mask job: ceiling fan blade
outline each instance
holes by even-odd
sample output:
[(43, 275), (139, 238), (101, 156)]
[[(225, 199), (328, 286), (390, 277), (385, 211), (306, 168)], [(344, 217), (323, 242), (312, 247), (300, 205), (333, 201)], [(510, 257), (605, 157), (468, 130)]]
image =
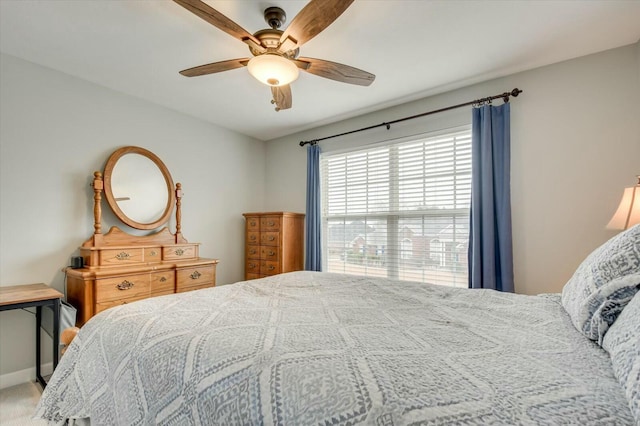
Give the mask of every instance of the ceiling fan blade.
[(272, 86), (271, 89), (273, 99), (271, 102), (276, 105), (275, 111), (278, 111), (291, 108), (292, 104), (292, 97), (290, 85), (285, 85), (281, 86)]
[(306, 70), (311, 66), (311, 63), (309, 62), (303, 61), (296, 59), (290, 59), (290, 61), (296, 65), (299, 69)]
[(309, 64), (308, 68), (298, 67), (309, 73), (322, 77), (345, 83), (363, 86), (369, 86), (375, 79), (375, 75), (365, 71), (343, 64), (320, 59), (299, 57), (297, 61), (310, 63)]
[(251, 34), (227, 17), (200, 0), (172, 0), (175, 2), (221, 30), (238, 39), (246, 43), (248, 39), (257, 45), (261, 45), (260, 41)]
[(234, 69), (242, 67), (247, 65), (249, 58), (242, 58), (230, 60), (217, 62), (186, 69), (179, 73), (185, 76), (190, 77), (205, 75), (216, 73)]
[(287, 45), (287, 51), (300, 46), (317, 35), (326, 28), (334, 21), (352, 4), (354, 0), (311, 0), (294, 18), (282, 35), (280, 39), (280, 45)]

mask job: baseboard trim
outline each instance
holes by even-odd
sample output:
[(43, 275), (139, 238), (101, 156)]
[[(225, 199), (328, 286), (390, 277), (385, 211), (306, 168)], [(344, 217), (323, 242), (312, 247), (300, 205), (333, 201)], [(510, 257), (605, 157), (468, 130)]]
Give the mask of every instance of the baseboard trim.
[[(14, 372), (0, 375), (0, 389), (3, 389), (20, 384), (30, 382), (35, 382), (36, 378), (36, 368), (32, 367)], [(50, 375), (53, 370), (53, 362), (42, 364), (41, 369), (41, 373), (43, 376)]]

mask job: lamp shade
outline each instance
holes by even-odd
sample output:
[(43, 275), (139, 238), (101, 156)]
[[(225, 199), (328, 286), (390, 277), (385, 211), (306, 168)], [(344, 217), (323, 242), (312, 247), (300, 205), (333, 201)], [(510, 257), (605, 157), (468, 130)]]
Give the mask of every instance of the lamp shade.
[(299, 71), (296, 65), (291, 61), (279, 55), (266, 53), (252, 58), (248, 64), (248, 70), (251, 75), (259, 81), (270, 86), (282, 86), (290, 83), (297, 79)]
[(608, 224), (606, 229), (613, 229), (622, 230), (627, 229), (640, 222), (640, 176), (638, 176), (638, 184), (633, 187), (629, 187), (625, 188), (622, 199), (614, 215)]

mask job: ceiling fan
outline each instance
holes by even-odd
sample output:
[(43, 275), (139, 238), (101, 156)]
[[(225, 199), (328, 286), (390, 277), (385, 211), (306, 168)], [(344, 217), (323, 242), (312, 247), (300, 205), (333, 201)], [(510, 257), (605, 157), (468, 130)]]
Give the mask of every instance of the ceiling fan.
[(270, 86), (276, 111), (291, 108), (292, 102), (290, 83), (296, 79), (300, 70), (322, 77), (345, 83), (367, 86), (374, 81), (375, 75), (350, 66), (321, 59), (298, 57), (300, 46), (314, 37), (331, 24), (352, 4), (354, 0), (311, 0), (294, 18), (284, 31), (280, 30), (286, 19), (286, 13), (279, 7), (269, 7), (264, 12), (265, 21), (272, 28), (260, 30), (252, 35), (230, 19), (200, 0), (172, 0), (221, 30), (247, 44), (253, 57), (241, 58), (211, 63), (183, 70), (180, 74), (189, 77), (211, 74), (247, 66), (249, 73), (263, 83)]

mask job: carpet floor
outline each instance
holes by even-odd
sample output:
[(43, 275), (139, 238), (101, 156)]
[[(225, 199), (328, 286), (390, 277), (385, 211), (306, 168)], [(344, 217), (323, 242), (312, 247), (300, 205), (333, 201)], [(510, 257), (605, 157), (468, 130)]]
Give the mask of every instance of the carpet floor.
[(29, 426), (46, 425), (45, 420), (32, 420), (33, 415), (41, 394), (41, 389), (39, 384), (29, 382), (7, 388), (0, 390), (0, 424), (3, 426)]

